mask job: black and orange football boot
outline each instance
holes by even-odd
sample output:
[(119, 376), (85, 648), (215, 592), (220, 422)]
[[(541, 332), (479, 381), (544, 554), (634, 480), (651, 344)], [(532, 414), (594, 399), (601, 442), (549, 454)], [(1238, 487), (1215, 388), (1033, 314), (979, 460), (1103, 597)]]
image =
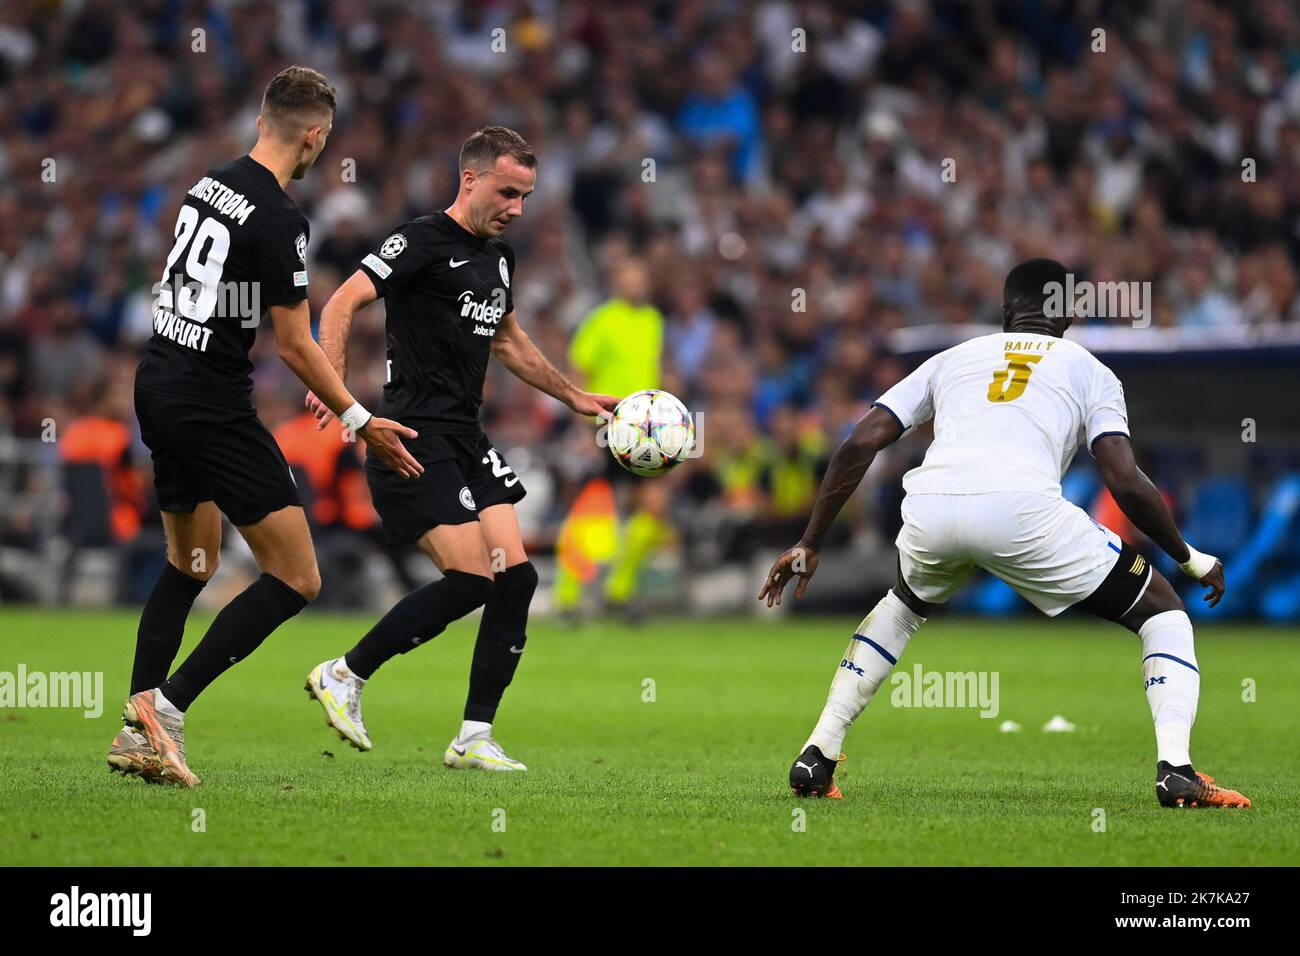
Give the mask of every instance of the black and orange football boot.
[(1249, 808), (1252, 802), (1238, 791), (1215, 785), (1212, 777), (1196, 771), (1189, 765), (1176, 767), (1164, 761), (1160, 761), (1157, 768), (1156, 781), (1156, 794), (1161, 806), (1171, 808), (1191, 808), (1226, 807)]
[(810, 744), (795, 761), (790, 771), (790, 787), (793, 794), (798, 797), (823, 797), (831, 799), (841, 799), (843, 795), (833, 778), (838, 761), (825, 757), (817, 746)]

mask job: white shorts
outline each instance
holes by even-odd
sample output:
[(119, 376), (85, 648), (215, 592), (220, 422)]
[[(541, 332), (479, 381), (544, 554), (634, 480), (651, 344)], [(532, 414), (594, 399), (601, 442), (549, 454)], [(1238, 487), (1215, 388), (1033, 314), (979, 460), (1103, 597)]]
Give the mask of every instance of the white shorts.
[(1105, 579), (1118, 559), (1122, 542), (1118, 535), (1093, 521), (1084, 511), (1064, 498), (1021, 492), (999, 492), (965, 495), (928, 494), (906, 495), (901, 510), (904, 524), (896, 539), (903, 581), (919, 598), (929, 603), (943, 603), (968, 580), (978, 566), (1004, 581), (1045, 614), (1054, 616), (1091, 595)]

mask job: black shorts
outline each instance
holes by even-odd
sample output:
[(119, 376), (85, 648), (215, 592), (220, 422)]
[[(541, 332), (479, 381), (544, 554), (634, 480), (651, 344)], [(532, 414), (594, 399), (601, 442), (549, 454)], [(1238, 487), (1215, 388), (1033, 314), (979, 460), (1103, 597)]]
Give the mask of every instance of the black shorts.
[(1117, 621), (1136, 605), (1149, 583), (1154, 572), (1148, 560), (1128, 544), (1123, 542), (1119, 555), (1107, 577), (1088, 597), (1073, 606), (1078, 609), (1109, 621)]
[(526, 494), (519, 478), (492, 445), (482, 431), (474, 434), (422, 434), (418, 439), (401, 439), (408, 450), (426, 469), (418, 478), (404, 478), (368, 454), (365, 468), (374, 506), (382, 521), (388, 543), (395, 548), (410, 545), (435, 526), (461, 524), (477, 520), (478, 512), (493, 505), (518, 503)]
[(219, 406), (136, 388), (134, 398), (142, 439), (151, 451), (157, 497), (161, 511), (192, 513), (199, 502), (213, 501), (235, 526), (247, 526), (284, 507), (301, 504), (295, 482), (281, 449), (252, 408)]

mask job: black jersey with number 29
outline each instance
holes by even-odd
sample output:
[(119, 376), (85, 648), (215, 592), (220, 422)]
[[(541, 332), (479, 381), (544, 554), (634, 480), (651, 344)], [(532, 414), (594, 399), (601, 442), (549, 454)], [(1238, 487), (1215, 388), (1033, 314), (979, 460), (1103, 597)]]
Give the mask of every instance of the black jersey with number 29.
[(360, 264), (386, 305), (387, 375), (379, 413), (428, 434), (475, 434), (480, 430), (479, 413), (491, 345), (502, 318), (514, 310), (510, 286), (514, 268), (514, 252), (501, 238), (481, 238), (463, 228), (444, 211), (405, 222)]
[(212, 404), (251, 407), (252, 365), (248, 357), (263, 311), (272, 305), (294, 305), (307, 297), (306, 248), (309, 236), (308, 221), (268, 168), (246, 156), (211, 169), (185, 196), (174, 227), (174, 237), (154, 303), (153, 334), (137, 373), (136, 387), (159, 394), (200, 399)]

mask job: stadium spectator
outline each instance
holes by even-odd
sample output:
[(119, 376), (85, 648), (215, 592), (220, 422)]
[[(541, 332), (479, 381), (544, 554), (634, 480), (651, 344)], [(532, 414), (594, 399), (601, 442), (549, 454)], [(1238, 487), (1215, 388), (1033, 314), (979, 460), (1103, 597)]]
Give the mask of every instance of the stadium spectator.
[[(647, 386), (647, 368), (729, 437), (697, 466), (758, 522), (774, 516), (758, 476), (784, 466), (772, 433), (793, 414), (833, 442), (856, 413), (907, 370), (887, 349), (889, 333), (922, 325), (994, 322), (1006, 263), (1037, 254), (1063, 260), (1083, 278), (1152, 281), (1156, 327), (1242, 331), (1300, 321), (1300, 54), (1300, 11), (1288, 1), (1151, 0), (1140, 4), (972, 4), (959, 0), (883, 0), (861, 4), (764, 2), (348, 5), (287, 2), (59, 5), (11, 0), (0, 11), (0, 432), (36, 441), (46, 418), (65, 419), (118, 353), (137, 355), (152, 329), (152, 291), (171, 243), (172, 198), (202, 176), (205, 157), (239, 154), (249, 117), (230, 113), (286, 64), (328, 49), (340, 96), (328, 168), (295, 188), (312, 225), (308, 257), (314, 311), (392, 223), (439, 208), (454, 195), (457, 151), (467, 132), (489, 121), (510, 123), (538, 147), (539, 186), (511, 241), (518, 255), (515, 307), (527, 332), (552, 354), (574, 340), (576, 368), (637, 384), (588, 382), (604, 392)], [(493, 373), (483, 413), (500, 440), (527, 447), (561, 492), (543, 525), (555, 529), (581, 487), (564, 474), (566, 451), (584, 427)], [(383, 315), (378, 307), (357, 316), (350, 366), (359, 399), (372, 403), (385, 378)], [(608, 283), (621, 259), (639, 259), (648, 273), (641, 311), (611, 303)], [(655, 348), (631, 324), (659, 314)], [(1093, 50), (1095, 27), (1105, 27), (1105, 52)], [(253, 355), (263, 365), (275, 355), (263, 341)]]

